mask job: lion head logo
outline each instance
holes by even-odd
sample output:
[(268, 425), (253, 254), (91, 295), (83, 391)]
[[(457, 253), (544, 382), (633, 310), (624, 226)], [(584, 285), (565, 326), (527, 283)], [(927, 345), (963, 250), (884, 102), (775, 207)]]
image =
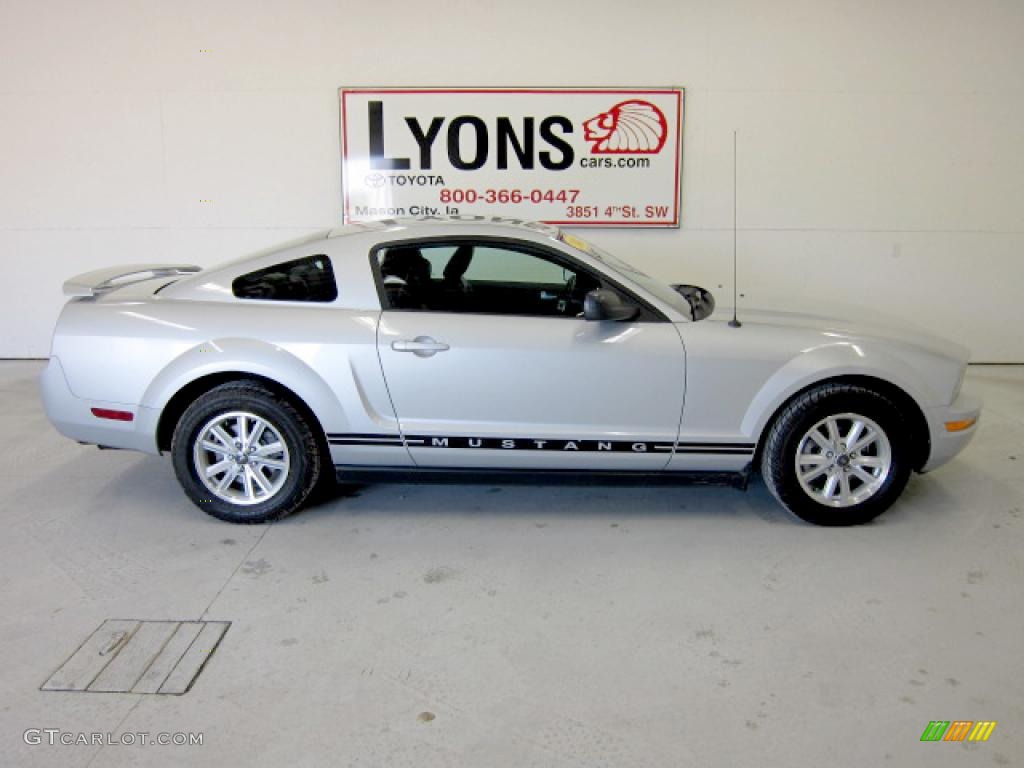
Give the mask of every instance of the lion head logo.
[(610, 110), (584, 122), (584, 138), (592, 143), (591, 153), (596, 154), (657, 154), (663, 147), (667, 138), (668, 128), (666, 118), (659, 108), (650, 102), (639, 100), (628, 100), (615, 105)]

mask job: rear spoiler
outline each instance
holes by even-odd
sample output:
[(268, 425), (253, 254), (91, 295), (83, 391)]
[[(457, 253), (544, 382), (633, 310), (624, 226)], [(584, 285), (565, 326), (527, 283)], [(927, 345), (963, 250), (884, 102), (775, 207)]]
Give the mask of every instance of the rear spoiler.
[(159, 264), (135, 264), (107, 268), (84, 273), (67, 280), (63, 285), (63, 293), (70, 297), (84, 297), (97, 296), (125, 285), (155, 278), (183, 276), (198, 273), (203, 268), (193, 265)]

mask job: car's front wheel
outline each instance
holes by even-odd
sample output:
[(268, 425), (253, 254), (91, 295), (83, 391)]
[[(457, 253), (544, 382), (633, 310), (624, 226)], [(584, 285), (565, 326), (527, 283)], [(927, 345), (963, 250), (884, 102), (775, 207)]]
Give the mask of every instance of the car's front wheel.
[(290, 402), (257, 383), (241, 381), (223, 384), (202, 395), (184, 413), (177, 424), (172, 441), (172, 456), (176, 474), (186, 493), (195, 504), (214, 517), (234, 523), (263, 523), (283, 517), (299, 508), (316, 485), (321, 472), (322, 456), (310, 426)]
[(860, 385), (836, 383), (822, 385), (799, 395), (780, 413), (768, 433), (762, 453), (761, 472), (767, 487), (785, 507), (806, 521), (821, 525), (854, 525), (870, 521), (887, 509), (902, 492), (910, 475), (911, 437), (909, 427), (895, 403), (881, 393)]

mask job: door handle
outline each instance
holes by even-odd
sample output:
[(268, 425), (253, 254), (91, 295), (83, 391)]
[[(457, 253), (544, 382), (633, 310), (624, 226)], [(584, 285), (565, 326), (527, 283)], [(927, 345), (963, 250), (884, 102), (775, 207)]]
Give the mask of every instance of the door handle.
[(391, 343), (392, 349), (399, 352), (410, 352), (420, 357), (430, 357), (438, 352), (450, 350), (450, 345), (440, 342), (428, 336), (418, 336), (412, 340), (397, 340)]

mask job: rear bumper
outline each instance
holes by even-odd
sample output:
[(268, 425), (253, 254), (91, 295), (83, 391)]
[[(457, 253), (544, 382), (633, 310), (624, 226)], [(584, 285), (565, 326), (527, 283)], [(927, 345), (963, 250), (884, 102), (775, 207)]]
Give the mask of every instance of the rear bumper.
[(976, 422), (968, 429), (950, 433), (945, 426), (947, 422), (960, 421), (970, 419), (979, 420), (982, 404), (981, 399), (964, 389), (951, 405), (929, 409), (926, 413), (931, 440), (931, 448), (929, 458), (920, 471), (926, 472), (941, 466), (949, 461), (965, 448), (974, 436), (978, 427)]
[[(159, 453), (156, 443), (156, 429), (159, 411), (134, 405), (82, 399), (75, 396), (69, 386), (59, 359), (52, 356), (40, 377), (40, 392), (45, 412), (49, 420), (62, 435), (80, 442), (118, 448), (140, 451), (153, 454)], [(127, 411), (133, 414), (133, 420), (129, 422), (97, 418), (92, 412), (93, 408)]]

